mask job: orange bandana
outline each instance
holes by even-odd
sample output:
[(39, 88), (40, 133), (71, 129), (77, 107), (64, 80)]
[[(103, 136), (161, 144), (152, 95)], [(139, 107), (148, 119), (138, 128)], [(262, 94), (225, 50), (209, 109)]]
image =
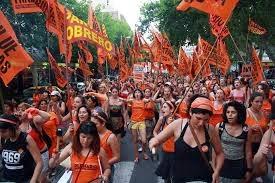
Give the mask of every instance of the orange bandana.
[(213, 106), (212, 102), (208, 99), (203, 97), (199, 97), (197, 98), (192, 102), (191, 107), (192, 108), (198, 108), (207, 110), (213, 112)]

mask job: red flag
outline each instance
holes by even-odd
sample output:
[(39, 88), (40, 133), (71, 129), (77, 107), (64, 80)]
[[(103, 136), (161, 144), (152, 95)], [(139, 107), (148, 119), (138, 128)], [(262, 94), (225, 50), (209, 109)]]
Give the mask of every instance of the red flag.
[(56, 61), (52, 55), (51, 54), (49, 50), (47, 48), (48, 59), (49, 57), (49, 62), (54, 73), (55, 77), (56, 80), (59, 87), (64, 88), (68, 82), (65, 78), (63, 74), (62, 75), (62, 71), (61, 69), (58, 65)]
[(265, 80), (263, 75), (263, 71), (262, 67), (261, 62), (257, 54), (255, 49), (253, 47), (252, 52), (251, 62), (252, 66), (252, 77), (254, 86), (260, 82), (264, 80)]
[(90, 70), (89, 66), (84, 60), (82, 56), (78, 53), (79, 68), (81, 69), (83, 74), (85, 77), (89, 77), (90, 75), (94, 75), (93, 74)]
[(191, 7), (192, 7), (199, 10), (204, 12), (210, 14), (218, 15), (219, 16), (225, 20), (230, 17), (232, 12), (237, 4), (239, 0), (210, 0), (206, 1), (202, 0), (198, 1), (190, 1), (182, 0), (180, 4), (177, 6), (177, 10), (185, 11)]
[(11, 0), (11, 2), (13, 9), (15, 13), (15, 14), (28, 13), (38, 13), (43, 11), (38, 7), (37, 7), (35, 3), (31, 1), (14, 0)]
[(174, 71), (174, 64), (175, 66), (177, 62), (175, 58), (173, 49), (166, 34), (164, 34), (162, 38), (162, 42), (161, 47), (162, 45), (161, 52), (161, 62), (164, 66), (165, 67), (167, 68), (170, 73)]
[(249, 18), (249, 22), (248, 29), (249, 31), (255, 34), (262, 35), (266, 33), (267, 31), (267, 30), (259, 25), (254, 21), (250, 19)]
[(156, 32), (152, 31), (153, 36), (153, 40), (150, 46), (153, 56), (154, 60), (153, 58), (154, 62), (160, 62), (161, 60), (161, 54), (162, 44), (161, 44), (162, 42)]
[(116, 48), (115, 55), (113, 55), (111, 59), (108, 59), (108, 63), (109, 63), (111, 69), (114, 70), (116, 69), (114, 68), (116, 68), (118, 64), (118, 59), (119, 61), (118, 56), (118, 51), (119, 53), (117, 46)]
[(20, 72), (33, 63), (33, 60), (24, 49), (18, 41), (16, 35), (4, 14), (0, 10), (0, 65), (0, 76), (6, 86), (7, 86), (14, 77)]
[(225, 25), (225, 21), (220, 17), (216, 15), (212, 15), (212, 13), (209, 17), (209, 23), (211, 28), (212, 34), (221, 39), (223, 39), (228, 36), (230, 32), (229, 31), (228, 27)]

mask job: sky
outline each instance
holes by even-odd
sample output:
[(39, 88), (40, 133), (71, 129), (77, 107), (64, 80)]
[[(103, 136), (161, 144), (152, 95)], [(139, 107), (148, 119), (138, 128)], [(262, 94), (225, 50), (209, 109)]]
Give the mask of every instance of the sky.
[[(145, 2), (150, 2), (150, 0), (109, 0), (110, 5), (116, 10), (117, 10), (124, 16), (133, 31), (135, 28), (135, 24), (138, 22), (140, 14), (140, 9)], [(105, 3), (108, 1), (106, 0), (98, 0), (96, 1), (101, 1)]]

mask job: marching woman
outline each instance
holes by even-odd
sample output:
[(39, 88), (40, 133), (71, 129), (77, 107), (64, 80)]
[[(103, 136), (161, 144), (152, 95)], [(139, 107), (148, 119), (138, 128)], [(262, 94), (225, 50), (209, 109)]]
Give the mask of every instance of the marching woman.
[(246, 124), (252, 129), (252, 152), (254, 156), (258, 150), (263, 135), (267, 128), (268, 119), (267, 119), (262, 110), (262, 106), (264, 98), (262, 94), (257, 92), (255, 92), (251, 95), (250, 102), (250, 106), (247, 110)]
[(147, 87), (144, 91), (144, 98), (150, 101), (145, 104), (145, 116), (146, 132), (147, 140), (149, 141), (153, 136), (153, 131), (156, 123), (155, 121), (155, 117), (156, 107), (155, 102), (151, 101), (152, 95), (151, 89)]
[[(156, 171), (157, 175), (162, 177), (165, 181), (165, 183), (171, 183), (172, 181), (172, 175), (174, 160), (174, 137), (172, 136), (162, 144), (163, 157)], [(164, 129), (172, 122), (173, 122), (172, 114), (175, 108), (174, 104), (169, 101), (165, 101), (167, 102), (164, 102), (161, 109), (163, 114), (159, 119), (153, 132), (155, 137), (156, 135)]]
[(36, 144), (32, 138), (26, 133), (20, 131), (19, 126), (20, 122), (18, 118), (13, 115), (4, 114), (0, 118), (0, 132), (1, 142), (0, 149), (2, 153), (3, 173), (0, 177), (0, 181), (7, 182), (26, 182), (35, 183), (38, 181), (43, 165), (43, 164), (39, 150)]
[(116, 87), (111, 87), (110, 92), (111, 90), (111, 95), (109, 98), (108, 106), (107, 109), (109, 117), (111, 121), (112, 129), (113, 133), (117, 136), (118, 141), (120, 142), (122, 136), (125, 135), (124, 123), (124, 119), (126, 119), (126, 112), (125, 105), (124, 101), (120, 98), (119, 97), (119, 89)]
[(97, 128), (99, 134), (100, 140), (101, 148), (103, 148), (107, 155), (108, 162), (111, 167), (112, 174), (111, 177), (113, 176), (114, 170), (114, 164), (120, 161), (120, 145), (116, 136), (111, 131), (107, 129), (108, 124), (109, 124), (107, 115), (105, 113), (102, 108), (98, 107), (99, 108), (96, 108), (92, 115), (91, 121), (94, 122)]
[(234, 100), (239, 102), (245, 104), (246, 100), (246, 95), (244, 91), (241, 87), (241, 84), (239, 79), (235, 79), (234, 82), (234, 88), (231, 92), (229, 97), (232, 101)]
[[(190, 100), (190, 108), (189, 106), (190, 119), (186, 118), (176, 120), (169, 125), (160, 133), (150, 141), (149, 145), (150, 149), (151, 149), (161, 144), (174, 135), (174, 141), (175, 149), (174, 158), (175, 158), (173, 170), (173, 182), (175, 183), (190, 182), (194, 181), (209, 182), (217, 183), (219, 178), (219, 174), (223, 164), (224, 159), (224, 155), (222, 149), (221, 143), (218, 135), (212, 126), (207, 124), (209, 121), (212, 114), (213, 108), (211, 101), (203, 96), (199, 95), (194, 95)], [(210, 155), (210, 140), (216, 154), (216, 165), (213, 171), (209, 163)]]
[(215, 100), (213, 102), (213, 114), (211, 118), (209, 123), (215, 127), (217, 124), (223, 121), (223, 106), (225, 101), (224, 100), (225, 94), (224, 96), (224, 91), (222, 89), (218, 89), (215, 94)]
[(105, 151), (100, 149), (100, 138), (97, 130), (95, 124), (90, 121), (86, 121), (88, 122), (81, 123), (77, 130), (72, 143), (68, 144), (62, 151), (60, 154), (58, 153), (53, 156), (50, 161), (50, 167), (55, 167), (61, 163), (64, 160), (70, 156), (71, 161), (72, 179), (72, 183), (83, 183), (94, 182), (98, 183), (101, 180), (108, 181), (110, 174), (110, 168)]
[(220, 175), (220, 181), (223, 183), (235, 183), (250, 182), (252, 177), (252, 161), (251, 138), (251, 130), (248, 130), (248, 126), (245, 124), (246, 116), (246, 109), (244, 105), (236, 101), (231, 101), (233, 102), (226, 103), (224, 107), (223, 114), (223, 122), (217, 124), (216, 129), (217, 133), (219, 133), (225, 157), (224, 164), (221, 170)]
[(139, 134), (141, 139), (142, 145), (143, 159), (146, 160), (150, 159), (149, 158), (145, 151), (146, 151), (146, 146), (147, 142), (146, 135), (145, 114), (145, 103), (149, 102), (149, 100), (145, 99), (144, 99), (142, 91), (140, 89), (136, 89), (134, 92), (134, 98), (131, 100), (126, 100), (128, 101), (126, 102), (131, 104), (131, 112), (132, 110), (131, 119), (131, 125), (130, 125), (132, 136), (133, 141), (134, 145), (135, 160), (133, 160), (137, 163), (139, 160), (138, 153), (138, 149), (137, 145), (138, 141), (138, 136)]

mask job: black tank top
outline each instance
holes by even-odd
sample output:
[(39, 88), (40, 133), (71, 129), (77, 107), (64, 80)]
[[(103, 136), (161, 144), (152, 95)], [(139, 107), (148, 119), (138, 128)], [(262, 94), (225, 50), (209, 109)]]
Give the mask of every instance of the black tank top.
[[(174, 183), (181, 183), (194, 181), (198, 181), (211, 182), (212, 180), (212, 176), (210, 172), (208, 167), (203, 159), (197, 146), (193, 148), (183, 140), (184, 135), (188, 126), (187, 122), (182, 131), (180, 137), (176, 140), (175, 145), (175, 154), (174, 175)], [(210, 138), (206, 128), (204, 126), (205, 130), (205, 136), (206, 142), (200, 145), (204, 146), (207, 145), (209, 150), (210, 149), (210, 144), (209, 140)], [(209, 151), (205, 153), (205, 154), (208, 160), (209, 160)]]
[(19, 135), (18, 139), (14, 142), (9, 140), (9, 139), (5, 141), (1, 141), (2, 147), (2, 151), (3, 173), (3, 178), (9, 180), (9, 181), (20, 182), (29, 180), (32, 177), (35, 165), (35, 163), (30, 153), (27, 148), (27, 142), (26, 140), (27, 134), (22, 132)]

